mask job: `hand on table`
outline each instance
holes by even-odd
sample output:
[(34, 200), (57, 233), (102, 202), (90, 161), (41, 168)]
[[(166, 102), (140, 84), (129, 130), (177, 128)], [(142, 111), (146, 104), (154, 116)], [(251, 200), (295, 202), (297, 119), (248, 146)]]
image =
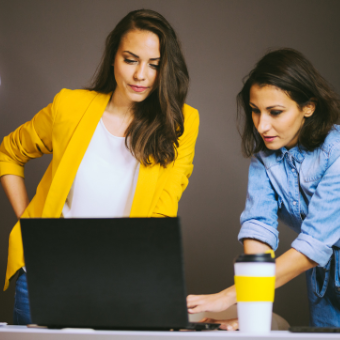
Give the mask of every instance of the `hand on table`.
[(193, 314), (203, 312), (219, 312), (223, 311), (227, 309), (232, 305), (236, 303), (236, 294), (234, 286), (232, 286), (220, 292), (215, 294), (201, 295), (187, 295), (187, 303), (188, 313)]
[(238, 330), (239, 327), (238, 320), (237, 318), (233, 319), (223, 320), (219, 320), (211, 318), (204, 318), (199, 322), (214, 323), (220, 323), (219, 329), (231, 331), (235, 331)]

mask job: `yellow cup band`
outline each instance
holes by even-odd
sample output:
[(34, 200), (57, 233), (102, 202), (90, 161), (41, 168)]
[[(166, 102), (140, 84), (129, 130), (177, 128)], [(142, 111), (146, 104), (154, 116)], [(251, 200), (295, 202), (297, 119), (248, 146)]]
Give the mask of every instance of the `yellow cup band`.
[(275, 276), (267, 277), (257, 277), (239, 276), (235, 276), (234, 279), (235, 281), (237, 302), (274, 302), (275, 284)]

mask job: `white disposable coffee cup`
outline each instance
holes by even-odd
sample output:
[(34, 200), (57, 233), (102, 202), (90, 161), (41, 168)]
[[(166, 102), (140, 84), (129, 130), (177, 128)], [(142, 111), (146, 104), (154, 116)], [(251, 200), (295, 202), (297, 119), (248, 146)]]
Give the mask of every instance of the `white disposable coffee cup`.
[(273, 256), (269, 254), (248, 254), (240, 255), (236, 260), (234, 265), (237, 306), (239, 325), (240, 332), (253, 333), (266, 333), (270, 332), (275, 288), (275, 260)]

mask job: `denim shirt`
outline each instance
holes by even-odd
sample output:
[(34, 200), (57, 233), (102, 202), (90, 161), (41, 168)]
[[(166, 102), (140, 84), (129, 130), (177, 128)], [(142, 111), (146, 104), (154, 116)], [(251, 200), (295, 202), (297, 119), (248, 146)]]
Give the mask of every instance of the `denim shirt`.
[(245, 238), (256, 239), (266, 243), (276, 251), (278, 244), (278, 218), (299, 234), (291, 246), (322, 267), (326, 266), (333, 253), (333, 246), (340, 246), (340, 125), (334, 125), (321, 146), (312, 151), (308, 151), (300, 146), (296, 146), (289, 150), (283, 148), (274, 151), (268, 150), (259, 152), (252, 157), (249, 170), (248, 189), (245, 208), (240, 217), (241, 229), (238, 237), (239, 241)]

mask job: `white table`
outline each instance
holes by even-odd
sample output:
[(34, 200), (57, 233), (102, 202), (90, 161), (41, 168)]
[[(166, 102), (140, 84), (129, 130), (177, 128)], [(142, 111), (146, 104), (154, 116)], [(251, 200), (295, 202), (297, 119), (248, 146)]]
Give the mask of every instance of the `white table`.
[(255, 335), (243, 334), (239, 332), (215, 331), (188, 332), (134, 331), (98, 331), (83, 329), (66, 329), (62, 330), (40, 329), (28, 328), (25, 326), (5, 326), (0, 328), (0, 340), (86, 340), (195, 340), (225, 339), (229, 340), (250, 339), (264, 339), (268, 340), (285, 339), (293, 340), (304, 339), (340, 339), (340, 333), (336, 334), (314, 333), (291, 333), (287, 331), (273, 331), (266, 335)]

